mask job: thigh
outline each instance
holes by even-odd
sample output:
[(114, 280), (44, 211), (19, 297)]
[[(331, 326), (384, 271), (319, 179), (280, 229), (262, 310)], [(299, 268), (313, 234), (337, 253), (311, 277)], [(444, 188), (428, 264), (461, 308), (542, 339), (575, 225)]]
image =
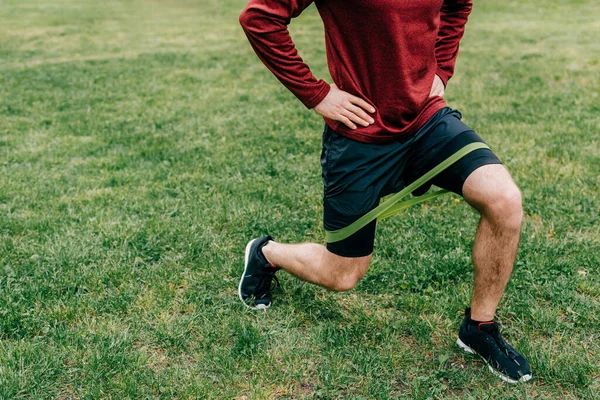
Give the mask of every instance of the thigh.
[[(457, 111), (448, 114), (425, 136), (416, 144), (409, 163), (405, 171), (405, 181), (409, 183), (417, 179), (463, 147), (471, 143), (484, 142), (478, 134), (461, 121), (461, 114)], [(501, 165), (502, 163), (496, 155), (489, 149), (478, 149), (468, 154), (453, 164), (421, 188), (415, 194), (422, 194), (427, 191), (432, 184), (451, 191), (463, 196), (463, 187), (467, 178), (477, 169), (486, 165)]]
[[(321, 156), (322, 173), (324, 188), (324, 223), (325, 229), (331, 231), (341, 229), (351, 224), (378, 205), (383, 188), (394, 175), (396, 170), (402, 168), (403, 159), (402, 155), (407, 152), (408, 146), (402, 143), (394, 143), (383, 145), (362, 143), (347, 138), (326, 127), (323, 136), (323, 150)], [(363, 257), (372, 253), (376, 227), (376, 220), (372, 222), (349, 237), (341, 241), (327, 244), (328, 250), (336, 255), (346, 257)]]
[[(368, 256), (373, 252), (376, 229), (376, 219), (347, 238), (339, 241), (325, 244), (329, 252), (341, 257), (350, 257), (354, 258)], [(338, 210), (334, 204), (326, 197), (324, 199), (324, 211), (323, 220), (325, 229), (331, 231), (341, 229), (351, 224), (363, 215), (370, 210), (358, 215), (352, 215), (346, 214)]]

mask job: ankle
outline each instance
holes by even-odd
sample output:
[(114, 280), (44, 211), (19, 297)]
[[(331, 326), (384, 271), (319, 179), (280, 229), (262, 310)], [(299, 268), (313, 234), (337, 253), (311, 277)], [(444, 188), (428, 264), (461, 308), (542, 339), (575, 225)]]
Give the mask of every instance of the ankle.
[(494, 320), (495, 313), (495, 309), (490, 312), (489, 310), (482, 309), (482, 307), (476, 307), (471, 307), (470, 309), (469, 316), (470, 320), (480, 322), (489, 322)]
[(273, 257), (272, 251), (271, 251), (273, 248), (272, 244), (276, 242), (270, 240), (268, 242), (264, 244), (260, 250), (262, 254), (265, 259), (273, 268), (277, 268), (277, 265), (271, 261)]

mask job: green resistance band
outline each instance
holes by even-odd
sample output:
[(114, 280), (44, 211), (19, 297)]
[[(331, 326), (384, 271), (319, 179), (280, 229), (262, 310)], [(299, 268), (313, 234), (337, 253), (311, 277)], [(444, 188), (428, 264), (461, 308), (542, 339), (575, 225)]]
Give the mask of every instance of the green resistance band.
[(340, 241), (350, 236), (376, 219), (380, 220), (393, 215), (410, 207), (430, 200), (449, 192), (446, 190), (441, 190), (429, 193), (402, 201), (406, 197), (412, 192), (420, 187), (429, 181), (460, 159), (471, 152), (478, 149), (489, 148), (485, 143), (477, 142), (466, 145), (399, 192), (393, 195), (381, 203), (375, 208), (360, 218), (350, 225), (341, 229), (333, 231), (326, 231), (326, 238), (327, 242), (332, 243)]

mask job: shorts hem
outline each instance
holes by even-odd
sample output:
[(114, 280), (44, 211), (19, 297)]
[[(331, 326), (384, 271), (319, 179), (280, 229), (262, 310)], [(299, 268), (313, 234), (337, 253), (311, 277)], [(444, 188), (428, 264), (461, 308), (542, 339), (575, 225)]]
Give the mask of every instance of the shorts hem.
[(368, 256), (373, 253), (373, 248), (369, 251), (347, 251), (347, 248), (339, 247), (341, 248), (335, 248), (335, 246), (330, 246), (333, 244), (328, 242), (326, 245), (326, 247), (329, 252), (338, 256), (349, 258), (358, 258)]

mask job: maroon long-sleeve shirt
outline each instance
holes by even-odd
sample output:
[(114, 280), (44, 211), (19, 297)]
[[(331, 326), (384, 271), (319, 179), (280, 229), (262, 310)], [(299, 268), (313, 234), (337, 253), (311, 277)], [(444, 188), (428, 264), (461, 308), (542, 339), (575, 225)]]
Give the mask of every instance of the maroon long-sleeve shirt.
[(325, 81), (316, 79), (298, 54), (287, 28), (289, 23), (314, 1), (324, 23), (328, 65), (334, 83), (341, 89), (364, 99), (376, 108), (374, 124), (353, 130), (336, 121), (325, 119), (326, 123), (335, 131), (353, 139), (369, 143), (385, 143), (400, 139), (415, 132), (436, 112), (446, 105), (442, 97), (428, 97), (436, 74), (446, 83), (453, 73), (459, 45), (472, 5), (472, 0), (251, 0), (240, 16), (240, 22), (252, 46), (261, 60), (287, 88), (301, 100), (307, 108), (313, 108), (323, 100), (331, 88)]

